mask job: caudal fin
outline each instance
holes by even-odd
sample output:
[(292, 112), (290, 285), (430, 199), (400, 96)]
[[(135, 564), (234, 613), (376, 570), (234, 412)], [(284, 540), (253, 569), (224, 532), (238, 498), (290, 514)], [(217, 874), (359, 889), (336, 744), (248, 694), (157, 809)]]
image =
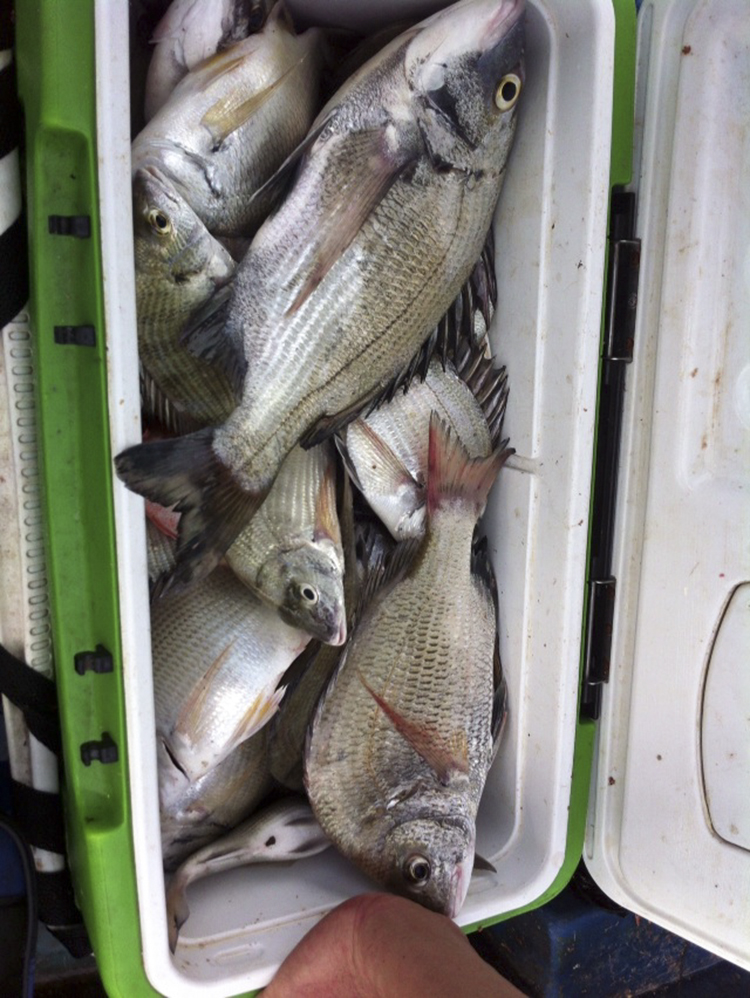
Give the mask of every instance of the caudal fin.
[(430, 418), (429, 437), (427, 497), (428, 513), (430, 517), (439, 509), (451, 505), (459, 505), (473, 509), (478, 517), (483, 510), (490, 490), (500, 469), (510, 455), (514, 453), (514, 449), (507, 447), (507, 440), (503, 441), (487, 458), (472, 459), (459, 437), (443, 422), (434, 410)]
[(177, 549), (177, 563), (173, 575), (162, 590), (183, 588), (210, 573), (242, 529), (262, 503), (265, 494), (245, 492), (236, 482), (230, 470), (219, 459), (212, 446), (214, 430), (209, 428), (178, 438), (151, 442), (134, 446), (121, 453), (114, 461), (118, 476), (133, 491), (164, 506), (173, 506), (180, 514)]

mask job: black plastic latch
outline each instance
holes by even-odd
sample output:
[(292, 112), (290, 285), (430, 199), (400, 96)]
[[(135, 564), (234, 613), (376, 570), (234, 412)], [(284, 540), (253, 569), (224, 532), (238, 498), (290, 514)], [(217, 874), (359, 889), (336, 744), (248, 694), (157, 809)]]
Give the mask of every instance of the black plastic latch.
[(103, 732), (99, 741), (94, 740), (82, 744), (80, 748), (81, 758), (85, 766), (89, 766), (94, 761), (98, 761), (104, 764), (108, 764), (117, 762), (119, 757), (118, 752), (117, 745), (108, 733)]
[(74, 662), (75, 670), (79, 675), (83, 675), (87, 672), (91, 671), (98, 674), (109, 673), (113, 672), (114, 666), (112, 657), (108, 650), (102, 645), (97, 644), (95, 651), (86, 651), (77, 653), (74, 658)]
[(82, 325), (78, 326), (54, 326), (54, 340), (56, 344), (82, 346), (96, 346), (95, 326), (91, 325)]
[(90, 216), (86, 215), (64, 216), (60, 215), (50, 215), (48, 218), (48, 229), (49, 233), (55, 235), (72, 236), (78, 238), (90, 238), (91, 234), (91, 220)]
[(586, 649), (585, 666), (581, 698), (581, 716), (596, 720), (600, 716), (602, 685), (610, 680), (612, 634), (616, 589), (616, 580), (611, 577), (603, 580), (595, 580), (589, 583), (589, 609), (586, 639)]

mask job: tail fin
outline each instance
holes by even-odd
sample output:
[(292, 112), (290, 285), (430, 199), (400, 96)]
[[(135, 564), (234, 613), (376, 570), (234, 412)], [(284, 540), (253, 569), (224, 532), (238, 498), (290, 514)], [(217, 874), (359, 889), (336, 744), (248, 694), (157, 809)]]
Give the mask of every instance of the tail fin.
[(156, 441), (131, 447), (116, 457), (115, 464), (118, 475), (131, 490), (165, 506), (173, 506), (180, 514), (177, 550), (177, 564), (173, 575), (163, 590), (183, 588), (210, 573), (239, 533), (262, 503), (266, 493), (249, 493), (241, 489), (234, 479), (230, 470), (220, 461), (212, 446), (214, 430), (210, 427), (179, 438)]
[(432, 516), (435, 511), (448, 505), (460, 505), (474, 509), (478, 518), (483, 510), (490, 490), (500, 469), (510, 455), (514, 453), (514, 448), (507, 448), (507, 439), (488, 457), (472, 459), (461, 441), (433, 411), (430, 418), (428, 462), (428, 516)]

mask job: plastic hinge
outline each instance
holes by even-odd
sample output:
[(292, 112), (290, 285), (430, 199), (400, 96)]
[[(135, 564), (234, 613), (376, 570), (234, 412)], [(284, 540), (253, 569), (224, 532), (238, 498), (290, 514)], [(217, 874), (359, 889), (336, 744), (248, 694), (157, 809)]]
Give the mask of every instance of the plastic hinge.
[(68, 236), (72, 236), (78, 238), (90, 238), (91, 234), (91, 218), (87, 215), (72, 216), (50, 215), (48, 218), (48, 230), (50, 234)]
[(78, 326), (54, 326), (54, 339), (55, 343), (63, 345), (88, 346), (92, 347), (96, 345), (95, 329), (93, 325), (82, 325)]
[(95, 651), (86, 651), (77, 653), (74, 658), (74, 664), (75, 670), (79, 675), (83, 675), (89, 671), (99, 674), (109, 673), (113, 672), (114, 666), (112, 657), (108, 650), (102, 645), (97, 644)]
[(593, 494), (584, 672), (580, 716), (596, 720), (599, 716), (601, 701), (601, 685), (608, 681), (615, 594), (615, 580), (611, 573), (622, 415), (626, 368), (633, 356), (640, 262), (640, 240), (635, 238), (635, 196), (632, 192), (616, 191), (612, 195), (609, 238), (609, 262), (603, 345)]
[(586, 660), (581, 697), (581, 715), (596, 721), (600, 715), (602, 684), (608, 682), (610, 673), (612, 631), (616, 590), (616, 579), (610, 578), (603, 580), (595, 580), (589, 583), (589, 610), (586, 640)]
[(80, 748), (81, 758), (85, 766), (89, 766), (94, 761), (98, 761), (104, 764), (109, 764), (117, 762), (119, 758), (117, 746), (113, 739), (107, 732), (103, 732), (99, 741), (95, 740), (83, 743)]

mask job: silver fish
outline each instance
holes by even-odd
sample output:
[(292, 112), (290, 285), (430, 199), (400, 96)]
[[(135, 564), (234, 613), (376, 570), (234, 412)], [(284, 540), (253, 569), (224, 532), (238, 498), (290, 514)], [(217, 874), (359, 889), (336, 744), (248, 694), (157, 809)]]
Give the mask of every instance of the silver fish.
[(423, 536), (425, 527), (425, 508), (430, 416), (436, 411), (463, 443), (472, 458), (487, 457), (499, 441), (508, 392), (505, 368), (495, 369), (481, 348), (465, 343), (456, 364), (448, 362), (444, 368), (437, 359), (433, 359), (424, 382), (413, 380), (407, 393), (397, 393), (391, 401), (367, 416), (357, 419), (345, 429), (340, 445), (348, 467), (358, 487), (396, 540)]
[(160, 109), (182, 78), (204, 60), (261, 29), (267, 16), (269, 4), (264, 0), (173, 0), (153, 32), (151, 42), (154, 47), (146, 79), (145, 116), (147, 122)]
[(194, 782), (190, 781), (171, 756), (163, 740), (157, 739), (157, 754), (163, 863), (167, 870), (173, 869), (194, 852), (225, 833), (253, 811), (270, 790), (273, 782), (269, 773), (267, 751), (267, 732), (265, 728), (243, 742), (208, 773)]
[(181, 80), (166, 103), (137, 136), (132, 145), (133, 170), (154, 165), (183, 196), (213, 235), (244, 236), (257, 227), (273, 206), (276, 195), (260, 189), (305, 134), (316, 112), (319, 65), (319, 32), (314, 28), (298, 36), (286, 21), (281, 5), (277, 5), (260, 33), (255, 34), (204, 61)]
[(241, 580), (266, 602), (275, 607), (286, 622), (327, 643), (341, 646), (347, 637), (344, 599), (344, 557), (336, 507), (335, 452), (330, 444), (326, 443), (306, 451), (299, 447), (293, 449), (283, 463), (271, 491), (260, 509), (226, 553), (226, 561)]
[(193, 210), (155, 167), (136, 170), (133, 183), (133, 202), (136, 292), (139, 355), (144, 378), (144, 408), (147, 418), (154, 417), (172, 429), (194, 428), (223, 422), (235, 407), (237, 400), (230, 382), (216, 367), (194, 357), (180, 342), (180, 332), (191, 315), (213, 295), (235, 272), (235, 263), (228, 251), (211, 235)]
[[(312, 642), (283, 679), (288, 688), (284, 700), (269, 726), (269, 769), (277, 782), (291, 790), (302, 792), (304, 788), (303, 764), (306, 734), (317, 704), (341, 658), (343, 648)], [(376, 580), (382, 576), (387, 557), (393, 546), (389, 536), (372, 522), (356, 525), (355, 556), (351, 566), (347, 565), (346, 586), (347, 620), (350, 624), (356, 611), (361, 611), (360, 594), (364, 588), (373, 588)]]
[(504, 175), (523, 78), (523, 0), (463, 0), (401, 36), (355, 74), (326, 107), (299, 152), (299, 170), (285, 202), (259, 231), (236, 274), (232, 291), (212, 316), (203, 316), (186, 339), (197, 354), (213, 352), (219, 335), (234, 348), (234, 369), (246, 372), (241, 403), (224, 425), (173, 441), (133, 447), (117, 457), (117, 471), (129, 487), (168, 506), (179, 501), (182, 510), (176, 582), (182, 585), (210, 571), (266, 496), (286, 454), (298, 441), (306, 446), (324, 439), (373, 404), (410, 361), (469, 276), (482, 251)]
[(428, 480), (428, 531), (423, 543), (408, 541), (400, 549), (417, 555), (374, 597), (353, 632), (340, 667), (320, 703), (310, 729), (305, 760), (305, 785), (316, 817), (337, 848), (380, 884), (453, 918), (464, 902), (474, 861), (476, 813), (505, 712), (505, 688), (501, 680), (497, 647), (497, 608), (487, 576), (472, 570), (472, 535), (490, 487), (511, 450), (499, 449), (488, 458), (471, 460), (462, 446), (434, 416), (431, 423)]
[(272, 717), (285, 690), (277, 688), (280, 677), (309, 641), (309, 635), (284, 623), (277, 614), (240, 583), (229, 569), (223, 567), (193, 591), (158, 600), (152, 606), (151, 617), (155, 704), (158, 735), (174, 761), (190, 781), (196, 781), (224, 759), (239, 744), (257, 731)]
[(167, 908), (169, 943), (171, 951), (175, 952), (180, 930), (189, 916), (187, 889), (192, 882), (215, 873), (257, 863), (294, 861), (318, 854), (330, 846), (330, 842), (320, 828), (308, 803), (303, 798), (284, 798), (269, 805), (228, 833), (189, 857), (179, 868), (170, 882), (167, 894)]

